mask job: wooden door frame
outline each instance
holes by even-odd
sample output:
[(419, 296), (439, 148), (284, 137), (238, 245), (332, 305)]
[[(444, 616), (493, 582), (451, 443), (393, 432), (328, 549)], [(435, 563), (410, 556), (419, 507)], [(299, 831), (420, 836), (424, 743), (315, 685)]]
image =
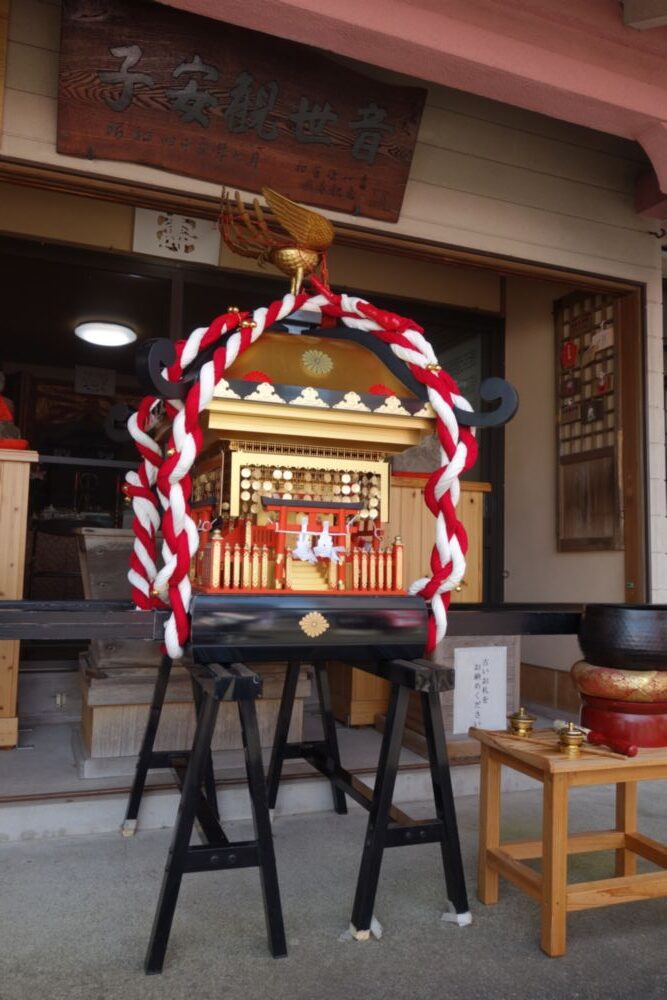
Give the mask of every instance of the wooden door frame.
[(619, 318), (618, 357), (620, 377), (620, 412), (622, 433), (621, 452), (625, 582), (625, 599), (627, 603), (642, 603), (650, 599), (651, 589), (650, 568), (651, 560), (647, 447), (648, 435), (646, 431), (648, 408), (646, 377), (646, 292), (643, 286), (627, 292), (619, 298), (616, 311)]

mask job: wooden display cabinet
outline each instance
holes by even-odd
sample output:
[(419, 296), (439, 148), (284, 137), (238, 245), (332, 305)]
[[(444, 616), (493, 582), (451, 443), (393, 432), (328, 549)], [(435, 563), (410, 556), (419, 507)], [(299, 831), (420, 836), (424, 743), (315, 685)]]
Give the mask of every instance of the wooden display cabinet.
[[(23, 586), (27, 525), (30, 464), (37, 462), (38, 456), (36, 452), (23, 450), (0, 449), (0, 600), (17, 599), (23, 597)], [(18, 734), (17, 698), (20, 642), (12, 640), (0, 641), (0, 748), (11, 748), (17, 746)]]

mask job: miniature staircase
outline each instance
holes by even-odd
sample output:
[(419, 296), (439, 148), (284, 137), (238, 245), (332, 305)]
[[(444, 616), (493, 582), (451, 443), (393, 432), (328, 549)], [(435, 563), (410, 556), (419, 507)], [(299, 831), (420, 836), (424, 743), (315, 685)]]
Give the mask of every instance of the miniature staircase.
[(291, 589), (297, 591), (325, 591), (329, 590), (328, 581), (328, 562), (309, 563), (299, 560), (292, 560), (288, 565), (288, 571), (287, 586)]

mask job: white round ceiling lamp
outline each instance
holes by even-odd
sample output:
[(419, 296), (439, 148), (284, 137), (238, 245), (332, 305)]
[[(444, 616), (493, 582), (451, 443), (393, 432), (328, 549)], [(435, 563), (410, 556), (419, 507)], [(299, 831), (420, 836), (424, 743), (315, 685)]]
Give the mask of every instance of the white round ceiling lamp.
[(73, 331), (77, 337), (93, 345), (103, 347), (122, 347), (133, 343), (137, 338), (136, 334), (129, 326), (108, 322), (96, 321), (78, 324)]

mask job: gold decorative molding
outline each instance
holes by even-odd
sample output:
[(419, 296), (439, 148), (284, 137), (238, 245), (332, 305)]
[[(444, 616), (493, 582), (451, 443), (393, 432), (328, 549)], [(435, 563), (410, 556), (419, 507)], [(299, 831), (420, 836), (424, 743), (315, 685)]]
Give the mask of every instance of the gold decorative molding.
[[(360, 473), (369, 473), (378, 476), (380, 488), (380, 521), (387, 523), (389, 515), (389, 464), (382, 458), (375, 460), (370, 457), (361, 459), (355, 456), (354, 450), (344, 450), (337, 456), (293, 454), (280, 453), (279, 463), (281, 468), (341, 471), (349, 467), (351, 460), (354, 464), (355, 470)], [(231, 452), (230, 487), (230, 516), (235, 517), (240, 515), (240, 471), (243, 466), (263, 465), (274, 456), (270, 453), (242, 448)], [(295, 411), (302, 414), (308, 411)], [(243, 444), (237, 441), (237, 445)]]
[(433, 409), (430, 403), (426, 402), (419, 411), (414, 414), (415, 417), (423, 417), (431, 419), (435, 419), (435, 414)]
[(299, 406), (317, 407), (322, 408), (328, 408), (327, 404), (320, 396), (318, 391), (312, 387), (304, 387), (300, 395), (292, 401), (290, 405)]
[(214, 392), (214, 398), (241, 399), (240, 395), (231, 388), (228, 381), (223, 378), (216, 384)]
[(389, 396), (381, 406), (373, 412), (377, 414), (386, 414), (412, 416), (403, 405), (397, 396)]
[(370, 408), (362, 401), (358, 393), (352, 391), (347, 393), (341, 401), (334, 405), (333, 409), (343, 409), (364, 412), (370, 412)]
[(311, 402), (306, 405), (274, 405), (281, 400), (270, 401), (246, 398), (244, 399), (212, 399), (205, 411), (208, 435), (207, 443), (212, 442), (213, 436), (239, 440), (259, 437), (287, 443), (312, 441), (316, 439), (319, 447), (344, 441), (350, 450), (365, 448), (390, 453), (400, 452), (409, 447), (420, 444), (423, 438), (433, 433), (433, 421), (404, 414), (389, 414), (367, 413), (362, 420), (355, 414), (343, 410), (316, 406)]
[[(249, 401), (256, 401), (278, 403), (284, 403), (284, 400), (278, 394), (271, 383), (262, 381), (252, 393), (244, 398)], [(236, 398), (240, 398), (238, 395)]]

